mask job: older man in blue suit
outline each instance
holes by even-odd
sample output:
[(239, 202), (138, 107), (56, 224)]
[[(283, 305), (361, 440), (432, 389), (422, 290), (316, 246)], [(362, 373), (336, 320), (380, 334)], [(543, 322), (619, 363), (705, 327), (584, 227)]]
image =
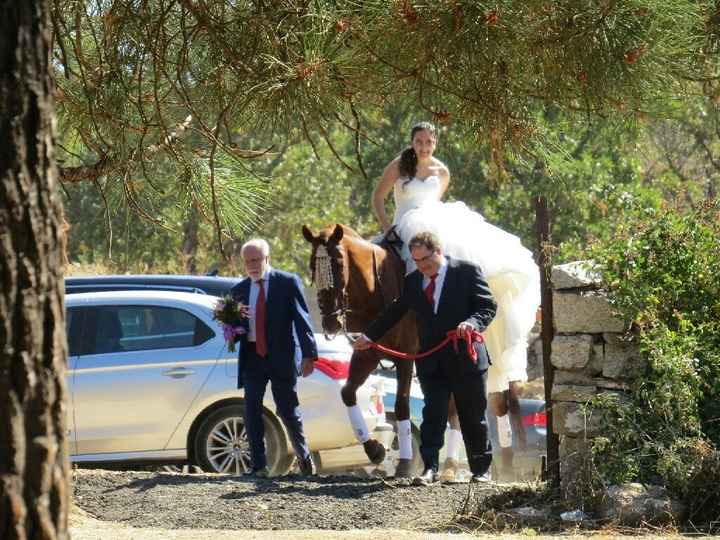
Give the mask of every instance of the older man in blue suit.
[(264, 442), (264, 427), (262, 419), (263, 399), (269, 381), (278, 414), (285, 424), (298, 459), (301, 472), (306, 475), (314, 474), (315, 470), (304, 433), (297, 391), (297, 378), (301, 373), (304, 378), (312, 373), (317, 350), (310, 317), (299, 277), (270, 267), (269, 246), (264, 239), (252, 239), (242, 246), (241, 253), (247, 277), (230, 290), (234, 298), (250, 307), (250, 316), (247, 322), (247, 331), (240, 339), (238, 386), (245, 388), (245, 421), (253, 463), (252, 474), (262, 478), (269, 475)]

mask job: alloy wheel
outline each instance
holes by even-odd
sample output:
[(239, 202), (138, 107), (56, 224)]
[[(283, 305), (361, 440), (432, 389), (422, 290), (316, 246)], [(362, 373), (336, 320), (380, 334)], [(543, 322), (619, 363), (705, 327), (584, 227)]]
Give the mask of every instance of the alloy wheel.
[(243, 419), (238, 417), (230, 417), (214, 426), (207, 439), (207, 458), (215, 471), (221, 473), (227, 473), (239, 475), (248, 472), (251, 467), (251, 453)]

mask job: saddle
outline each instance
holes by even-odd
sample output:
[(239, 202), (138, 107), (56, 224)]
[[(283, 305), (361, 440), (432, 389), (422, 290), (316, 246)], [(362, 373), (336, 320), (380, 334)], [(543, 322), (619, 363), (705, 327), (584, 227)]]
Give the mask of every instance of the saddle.
[(402, 249), (404, 244), (402, 240), (397, 233), (394, 224), (388, 231), (380, 240), (379, 245), (399, 258), (402, 259)]

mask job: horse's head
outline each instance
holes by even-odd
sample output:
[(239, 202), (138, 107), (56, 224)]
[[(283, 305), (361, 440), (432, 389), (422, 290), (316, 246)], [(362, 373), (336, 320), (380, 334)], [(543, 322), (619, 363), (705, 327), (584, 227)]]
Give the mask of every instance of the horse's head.
[(305, 238), (312, 246), (310, 265), (312, 280), (318, 290), (318, 303), (322, 319), (323, 330), (328, 334), (335, 334), (341, 330), (345, 324), (346, 310), (346, 289), (348, 281), (348, 264), (345, 251), (342, 246), (344, 230), (341, 225), (332, 226), (322, 230), (316, 235), (304, 224), (303, 233)]

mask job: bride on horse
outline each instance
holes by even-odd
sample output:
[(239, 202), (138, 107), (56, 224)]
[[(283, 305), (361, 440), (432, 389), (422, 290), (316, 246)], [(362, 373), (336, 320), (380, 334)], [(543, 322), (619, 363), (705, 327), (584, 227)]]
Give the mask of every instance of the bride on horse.
[[(373, 194), (372, 206), (388, 243), (402, 241), (401, 255), (406, 263), (406, 274), (416, 269), (407, 247), (408, 240), (418, 233), (426, 231), (435, 233), (443, 244), (443, 253), (457, 259), (467, 260), (480, 266), (498, 305), (497, 316), (484, 335), (491, 360), (487, 384), (490, 406), (498, 417), (498, 438), (500, 443), (503, 469), (512, 468), (512, 430), (516, 433), (520, 445), (524, 445), (524, 433), (518, 399), (526, 380), (527, 338), (535, 322), (535, 314), (540, 302), (539, 270), (530, 251), (523, 247), (518, 238), (485, 221), (482, 215), (471, 210), (462, 202), (445, 203), (441, 200), (449, 185), (450, 173), (447, 167), (433, 155), (437, 144), (437, 131), (431, 123), (421, 122), (412, 127), (410, 135), (411, 145), (387, 165)], [(454, 475), (461, 436), (457, 416), (450, 414), (451, 429), (448, 441), (446, 468)], [(391, 223), (385, 211), (385, 202), (392, 190), (396, 213)], [(449, 408), (454, 411), (452, 400)]]

